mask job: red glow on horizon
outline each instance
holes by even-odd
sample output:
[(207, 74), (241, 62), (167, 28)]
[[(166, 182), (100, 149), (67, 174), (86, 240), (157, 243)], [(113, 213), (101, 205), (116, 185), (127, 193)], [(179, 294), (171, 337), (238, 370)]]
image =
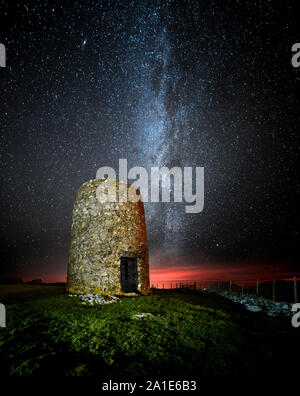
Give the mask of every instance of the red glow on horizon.
[[(229, 280), (234, 281), (254, 282), (258, 277), (261, 281), (265, 280), (278, 279), (292, 280), (293, 276), (300, 274), (289, 271), (290, 267), (284, 264), (278, 265), (274, 265), (262, 263), (240, 263), (234, 262), (230, 263), (214, 262), (203, 262), (198, 264), (189, 260), (185, 260), (177, 258), (176, 260), (161, 260), (157, 257), (151, 257), (150, 270), (150, 285), (165, 282), (165, 284), (178, 281), (215, 281), (228, 282)], [(24, 274), (14, 274), (14, 277), (22, 278), (25, 282), (35, 279), (42, 279), (44, 283), (66, 282), (67, 272), (67, 265), (64, 257), (59, 255), (50, 257), (44, 261), (42, 269), (40, 267), (40, 261), (36, 258), (31, 261), (32, 265)], [(187, 263), (191, 265), (184, 265)]]
[(169, 266), (158, 268), (154, 268), (150, 270), (150, 283), (174, 281), (188, 281), (205, 280), (234, 281), (255, 281), (258, 277), (260, 280), (281, 279), (291, 280), (293, 275), (289, 272), (286, 272), (284, 267), (282, 267), (280, 272), (272, 270), (271, 266), (265, 265), (231, 265), (227, 264), (223, 266), (216, 264), (212, 264), (210, 265), (174, 266)]

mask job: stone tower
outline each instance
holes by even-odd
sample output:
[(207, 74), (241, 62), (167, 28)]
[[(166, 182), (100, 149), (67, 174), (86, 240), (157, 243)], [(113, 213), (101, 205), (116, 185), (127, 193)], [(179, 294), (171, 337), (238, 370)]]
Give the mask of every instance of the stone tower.
[[(73, 212), (70, 252), (67, 281), (67, 290), (72, 293), (130, 294), (139, 293), (146, 294), (150, 293), (149, 278), (148, 248), (143, 201), (133, 202), (129, 200), (120, 203), (119, 196), (120, 189), (127, 194), (133, 186), (119, 180), (105, 178), (92, 180), (83, 184), (79, 189), (76, 196)], [(99, 200), (99, 187), (108, 201)], [(115, 188), (115, 193), (111, 196), (112, 187)], [(135, 188), (134, 193), (140, 194)]]

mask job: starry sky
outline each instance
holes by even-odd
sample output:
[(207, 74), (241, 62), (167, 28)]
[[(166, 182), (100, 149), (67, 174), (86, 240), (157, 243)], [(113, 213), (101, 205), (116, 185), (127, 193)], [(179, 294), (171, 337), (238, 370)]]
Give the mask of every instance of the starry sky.
[(99, 167), (110, 166), (118, 170), (118, 158), (127, 158), (129, 167), (142, 166), (149, 170), (151, 166), (205, 167), (205, 209), (199, 214), (186, 214), (183, 203), (145, 203), (151, 268), (159, 280), (160, 272), (172, 279), (171, 270), (201, 268), (209, 278), (209, 271), (247, 270), (255, 278), (259, 272), (268, 277), (271, 273), (286, 274), (297, 270), (297, 250), (298, 236), (296, 215), (299, 186), (296, 163), (298, 155), (299, 98), (295, 95), (299, 88), (300, 71), (291, 66), (291, 46), (300, 40), (299, 23), (296, 19), (296, 1), (283, 2), (262, 0), (228, 1), (146, 0), (60, 1), (1, 1), (0, 6), (0, 40), (7, 48), (7, 68), (0, 68), (1, 182), (1, 275), (19, 276), (25, 279), (40, 277), (49, 281), (65, 279), (67, 266), (73, 205), (76, 191), (83, 182), (94, 178)]

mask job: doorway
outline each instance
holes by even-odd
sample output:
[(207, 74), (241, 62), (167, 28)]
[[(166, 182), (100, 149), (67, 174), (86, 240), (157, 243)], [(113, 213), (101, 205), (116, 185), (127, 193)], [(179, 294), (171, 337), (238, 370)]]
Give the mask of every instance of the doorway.
[(127, 293), (132, 292), (137, 292), (137, 260), (138, 259), (134, 258), (121, 257), (121, 278), (122, 290)]

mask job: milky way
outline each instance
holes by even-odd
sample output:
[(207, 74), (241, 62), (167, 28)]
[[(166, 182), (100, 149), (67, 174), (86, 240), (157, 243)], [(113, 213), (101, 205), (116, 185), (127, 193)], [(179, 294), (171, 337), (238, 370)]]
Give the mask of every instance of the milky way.
[(191, 265), (236, 262), (240, 265), (250, 263), (284, 263), (291, 269), (295, 262), (297, 237), (295, 215), (297, 195), (299, 191), (295, 165), (298, 152), (297, 129), (299, 122), (299, 101), (296, 95), (300, 71), (291, 66), (291, 45), (300, 39), (297, 29), (294, 2), (281, 6), (271, 1), (123, 1), (23, 2), (1, 1), (1, 43), (6, 45), (8, 67), (0, 69), (1, 93), (1, 243), (2, 247), (1, 274), (40, 274), (48, 278), (65, 273), (69, 246), (72, 209), (76, 191), (82, 183), (95, 177), (98, 167), (110, 166), (118, 170), (118, 158), (128, 158), (128, 167), (142, 166), (149, 170), (151, 166), (203, 166), (205, 170), (205, 208), (200, 214), (186, 214), (182, 203), (146, 203), (146, 212), (151, 264), (153, 268), (180, 261), (182, 265)]

